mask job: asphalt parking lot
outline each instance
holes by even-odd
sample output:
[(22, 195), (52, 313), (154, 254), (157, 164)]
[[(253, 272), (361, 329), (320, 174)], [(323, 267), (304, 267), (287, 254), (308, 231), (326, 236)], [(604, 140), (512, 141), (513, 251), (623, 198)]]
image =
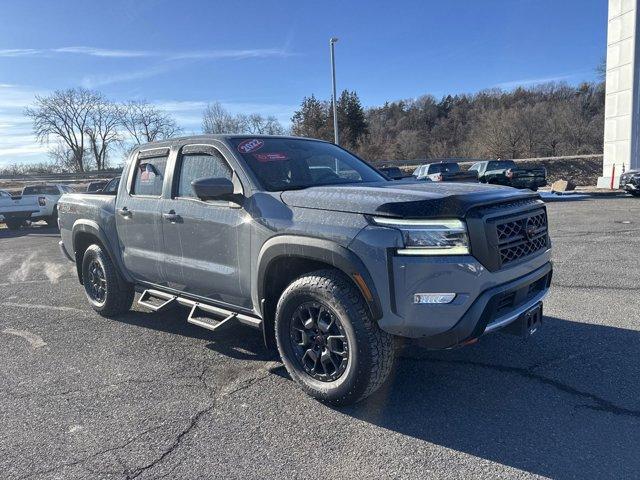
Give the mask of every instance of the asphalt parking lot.
[(0, 231), (0, 478), (303, 478), (327, 476), (333, 478), (531, 478), (638, 478), (640, 474), (640, 261), (640, 198), (604, 198), (549, 203), (555, 266), (554, 284), (546, 303), (543, 329), (527, 342), (501, 333), (486, 337), (478, 344), (454, 351), (430, 352), (413, 347), (405, 349), (389, 386), (363, 403), (339, 410), (327, 407), (304, 395), (288, 377), (275, 356), (264, 350), (260, 333), (237, 324), (215, 333), (187, 324), (185, 309), (153, 314), (137, 309), (113, 321), (100, 317), (89, 308), (71, 264), (60, 258), (57, 232), (41, 227), (19, 232)]

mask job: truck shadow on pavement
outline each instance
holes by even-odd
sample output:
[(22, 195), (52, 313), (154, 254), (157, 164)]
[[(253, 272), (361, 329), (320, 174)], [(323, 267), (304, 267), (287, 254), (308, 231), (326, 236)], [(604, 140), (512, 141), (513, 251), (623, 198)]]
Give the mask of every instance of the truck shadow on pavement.
[(363, 403), (340, 409), (343, 413), (393, 431), (531, 473), (556, 478), (637, 478), (640, 471), (640, 381), (640, 332), (606, 326), (574, 322), (545, 316), (544, 326), (538, 336), (527, 341), (507, 335), (498, 334), (486, 337), (476, 346), (451, 351), (431, 352), (415, 347), (406, 347), (392, 380), (386, 387)]
[[(383, 389), (359, 404), (332, 409), (336, 414), (349, 416), (391, 431), (531, 473), (556, 478), (635, 478), (640, 470), (640, 381), (640, 331), (545, 317), (543, 329), (528, 341), (508, 335), (496, 334), (485, 337), (476, 345), (455, 350), (435, 352), (412, 346), (404, 346), (391, 379)], [(179, 308), (162, 314), (134, 312), (118, 317), (120, 322), (210, 341), (205, 347), (234, 359), (260, 361), (276, 360), (278, 355), (265, 349), (260, 332), (238, 324), (227, 326), (214, 333), (175, 319), (177, 315), (186, 318), (186, 310)], [(285, 368), (277, 368), (271, 372), (289, 380)], [(401, 455), (416, 455), (412, 449)], [(319, 410), (329, 408), (317, 403)]]

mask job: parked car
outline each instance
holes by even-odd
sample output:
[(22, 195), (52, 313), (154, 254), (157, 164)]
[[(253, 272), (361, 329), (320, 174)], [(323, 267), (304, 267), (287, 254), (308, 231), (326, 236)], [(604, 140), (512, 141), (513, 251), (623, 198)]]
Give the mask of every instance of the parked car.
[(137, 146), (128, 159), (116, 195), (75, 194), (62, 196), (59, 203), (62, 253), (75, 264), (90, 306), (105, 317), (116, 316), (130, 309), (136, 289), (143, 291), (137, 303), (154, 311), (178, 304), (190, 307), (188, 322), (213, 331), (233, 320), (261, 330), (268, 346), (274, 343), (290, 375), (309, 395), (332, 404), (345, 404), (363, 399), (383, 385), (394, 365), (396, 339), (417, 339), (428, 348), (443, 349), (472, 343), (488, 333), (507, 328), (528, 335), (540, 328), (543, 298), (549, 289), (552, 270), (545, 203), (533, 192), (476, 184), (390, 181), (366, 163), (333, 143), (293, 137), (222, 135), (202, 135)]
[(623, 189), (632, 195), (640, 198), (640, 170), (629, 170), (621, 175), (620, 179), (619, 188)]
[(480, 182), (485, 183), (509, 186), (521, 189), (529, 189), (537, 192), (537, 188), (547, 185), (546, 169), (542, 167), (534, 168), (521, 168), (512, 160), (491, 160), (478, 162), (471, 166), (469, 170), (477, 171)]
[(45, 220), (47, 224), (51, 227), (57, 226), (58, 212), (57, 204), (61, 196), (66, 193), (73, 193), (75, 190), (70, 186), (58, 184), (37, 184), (25, 186), (22, 191), (22, 198), (34, 197), (39, 198), (41, 202), (39, 211), (32, 214), (31, 221)]
[(463, 171), (457, 162), (437, 162), (437, 163), (433, 163), (422, 165), (414, 172), (414, 174), (418, 180), (425, 180), (449, 182), (467, 182), (478, 183), (478, 176), (476, 171)]
[(6, 225), (10, 229), (17, 229), (22, 225), (30, 218), (32, 214), (40, 210), (40, 203), (42, 200), (37, 197), (30, 197), (12, 196), (7, 190), (0, 190), (0, 218)]
[(120, 179), (120, 177), (116, 177), (112, 179), (108, 181), (108, 182), (100, 192), (100, 193), (105, 194), (110, 194), (115, 195), (117, 191), (119, 185)]
[(390, 166), (388, 167), (380, 167), (378, 170), (383, 173), (388, 177), (393, 180), (398, 180), (402, 179), (406, 176), (399, 167)]
[(94, 181), (89, 183), (86, 189), (86, 192), (90, 193), (91, 192), (98, 192), (102, 190), (107, 184), (109, 180), (100, 180), (98, 181)]

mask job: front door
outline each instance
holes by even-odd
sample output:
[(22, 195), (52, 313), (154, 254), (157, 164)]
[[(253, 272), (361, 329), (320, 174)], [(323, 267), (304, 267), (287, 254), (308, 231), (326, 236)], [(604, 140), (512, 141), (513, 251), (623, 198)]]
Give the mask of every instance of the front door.
[(161, 218), (162, 195), (169, 148), (140, 152), (127, 178), (121, 181), (127, 183), (120, 191), (117, 197), (115, 217), (117, 229), (119, 233), (122, 258), (127, 269), (135, 280), (162, 285), (166, 283), (164, 269), (162, 224)]
[(249, 269), (249, 251), (239, 251), (239, 238), (249, 239), (250, 225), (245, 219), (245, 211), (229, 201), (201, 201), (195, 196), (190, 182), (200, 178), (212, 177), (232, 179), (233, 170), (219, 150), (211, 145), (187, 145), (182, 148), (177, 158), (171, 198), (163, 201), (162, 218), (167, 281), (172, 288), (229, 305), (251, 308), (251, 295), (247, 284), (241, 280), (240, 268)]

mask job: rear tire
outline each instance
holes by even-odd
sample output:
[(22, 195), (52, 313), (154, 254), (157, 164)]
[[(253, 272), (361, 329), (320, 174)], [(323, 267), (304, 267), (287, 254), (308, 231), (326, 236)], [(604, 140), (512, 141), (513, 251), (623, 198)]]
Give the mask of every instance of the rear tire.
[(92, 244), (84, 253), (82, 265), (82, 278), (88, 300), (94, 310), (105, 317), (115, 316), (130, 310), (134, 298), (135, 292), (133, 285), (127, 283), (120, 278), (115, 265), (98, 244)]
[(387, 378), (394, 364), (395, 352), (393, 336), (381, 330), (371, 318), (361, 295), (354, 285), (338, 271), (326, 269), (310, 273), (298, 278), (287, 287), (279, 299), (276, 310), (275, 329), (278, 351), (289, 374), (307, 394), (321, 401), (334, 405), (346, 405), (360, 401), (381, 387)]
[(19, 220), (5, 220), (6, 227), (10, 230), (17, 230), (22, 226), (23, 222)]
[(57, 228), (58, 226), (58, 217), (57, 206), (55, 206), (53, 210), (53, 212), (51, 216), (45, 218), (46, 224), (47, 222), (48, 227)]

